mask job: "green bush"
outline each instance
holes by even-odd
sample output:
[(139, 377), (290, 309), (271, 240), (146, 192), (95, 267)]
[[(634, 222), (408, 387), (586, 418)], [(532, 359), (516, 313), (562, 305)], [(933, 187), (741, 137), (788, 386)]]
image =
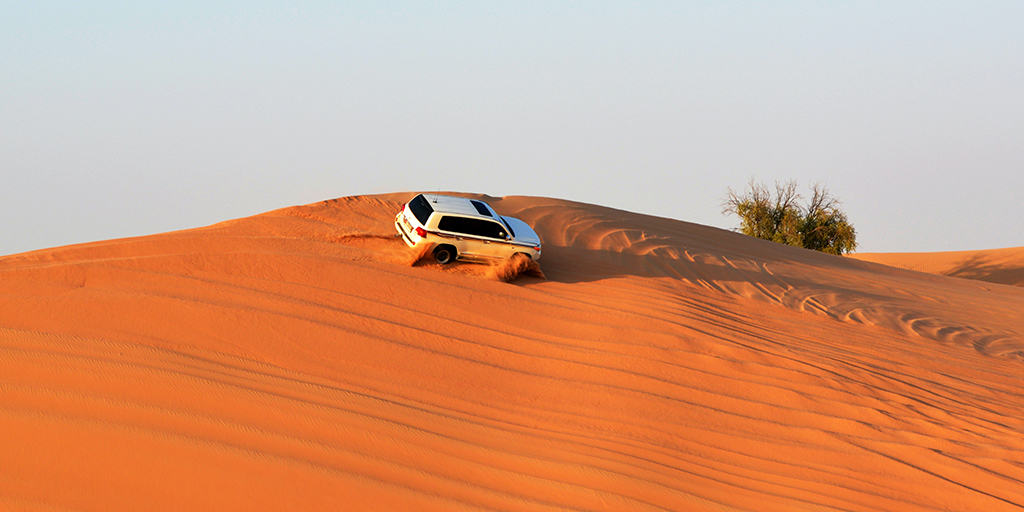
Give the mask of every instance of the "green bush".
[(805, 205), (799, 204), (800, 196), (795, 182), (776, 183), (774, 194), (764, 185), (751, 181), (743, 194), (738, 194), (730, 188), (722, 212), (736, 215), (741, 219), (740, 231), (747, 235), (779, 243), (806, 248), (837, 255), (852, 252), (856, 247), (856, 232), (844, 213), (839, 207), (840, 203), (822, 185), (813, 185), (811, 201)]

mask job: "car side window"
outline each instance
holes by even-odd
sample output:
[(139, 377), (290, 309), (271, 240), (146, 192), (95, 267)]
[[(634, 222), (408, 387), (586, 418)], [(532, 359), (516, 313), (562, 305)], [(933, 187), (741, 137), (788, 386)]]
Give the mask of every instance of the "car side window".
[(447, 216), (443, 216), (438, 223), (438, 229), (445, 231), (465, 234), (469, 234), (464, 221), (469, 220), (461, 217)]
[(451, 216), (443, 216), (438, 223), (438, 229), (445, 231), (502, 240), (506, 239), (506, 231), (500, 224), (485, 220)]
[(480, 221), (487, 226), (481, 230), (485, 233), (482, 236), (499, 239), (503, 240), (506, 239), (506, 233), (504, 228), (499, 224), (494, 222), (486, 221)]

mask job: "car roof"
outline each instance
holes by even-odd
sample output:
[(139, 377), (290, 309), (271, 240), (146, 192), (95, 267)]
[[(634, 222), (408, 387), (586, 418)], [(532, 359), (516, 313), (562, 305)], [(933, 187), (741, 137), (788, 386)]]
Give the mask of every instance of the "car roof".
[[(498, 220), (498, 213), (484, 201), (452, 196), (448, 196), (436, 194), (422, 194), (436, 212), (445, 213), (449, 213)], [(488, 213), (483, 215), (477, 205), (479, 205)]]

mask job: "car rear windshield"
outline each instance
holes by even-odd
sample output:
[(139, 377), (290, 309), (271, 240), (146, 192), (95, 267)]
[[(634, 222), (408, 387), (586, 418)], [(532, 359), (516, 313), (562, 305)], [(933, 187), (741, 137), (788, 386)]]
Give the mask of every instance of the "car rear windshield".
[(421, 224), (425, 225), (429, 217), (434, 210), (424, 196), (421, 194), (418, 195), (409, 202), (410, 209), (415, 217)]

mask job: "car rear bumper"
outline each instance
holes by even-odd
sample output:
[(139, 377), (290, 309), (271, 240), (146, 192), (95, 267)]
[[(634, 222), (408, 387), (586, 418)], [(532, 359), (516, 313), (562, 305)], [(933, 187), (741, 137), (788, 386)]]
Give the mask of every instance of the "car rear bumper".
[(402, 220), (403, 213), (401, 211), (396, 217), (394, 223), (396, 230), (401, 236), (405, 243), (410, 247), (415, 247), (416, 243), (412, 239), (410, 233), (407, 232), (403, 223)]

